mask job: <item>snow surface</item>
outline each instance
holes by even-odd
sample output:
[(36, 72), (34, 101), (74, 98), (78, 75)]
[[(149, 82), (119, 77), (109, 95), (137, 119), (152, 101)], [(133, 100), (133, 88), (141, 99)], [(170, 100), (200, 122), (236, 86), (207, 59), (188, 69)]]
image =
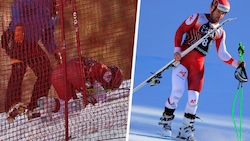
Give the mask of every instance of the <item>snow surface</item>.
[[(125, 140), (127, 127), (127, 120), (129, 100), (128, 96), (129, 94), (129, 89), (122, 89), (108, 92), (107, 96), (110, 100), (106, 102), (99, 102), (94, 105), (89, 104), (84, 108), (80, 110), (76, 110), (71, 106), (74, 101), (73, 100), (69, 101), (68, 105), (69, 109), (69, 140), (76, 141), (86, 141), (107, 140), (120, 141)], [(52, 119), (42, 123), (41, 118), (36, 118), (29, 121), (25, 115), (18, 116), (16, 120), (12, 123), (8, 123), (6, 119), (6, 113), (1, 113), (0, 116), (0, 140), (3, 141), (8, 140), (29, 141), (34, 140), (38, 141), (43, 140), (65, 140), (65, 126), (64, 103), (61, 102), (61, 108), (59, 112), (52, 115)], [(128, 80), (123, 82), (122, 86), (126, 86), (126, 88), (129, 88), (130, 80)]]

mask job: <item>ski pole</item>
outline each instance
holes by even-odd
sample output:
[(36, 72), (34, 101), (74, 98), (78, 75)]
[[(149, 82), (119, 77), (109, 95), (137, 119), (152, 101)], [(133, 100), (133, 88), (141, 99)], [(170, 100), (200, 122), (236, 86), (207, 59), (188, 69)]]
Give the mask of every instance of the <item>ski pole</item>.
[[(232, 106), (232, 118), (234, 123), (234, 127), (236, 132), (237, 141), (242, 141), (242, 119), (243, 97), (243, 82), (247, 82), (248, 80), (245, 69), (244, 64), (244, 47), (241, 42), (239, 42), (239, 46), (238, 51), (240, 57), (240, 61), (241, 63), (237, 68), (235, 71), (235, 77), (239, 82), (234, 99)], [(235, 111), (235, 107), (237, 99), (237, 98), (240, 94), (240, 123), (239, 132), (236, 125), (235, 114), (234, 116)]]
[[(242, 108), (243, 94), (242, 83), (240, 82), (236, 91), (236, 94), (235, 94), (233, 103), (232, 108), (232, 117), (233, 121), (236, 134), (237, 140), (238, 141), (242, 141)], [(240, 94), (240, 126), (239, 131), (236, 124), (235, 116), (234, 112), (235, 114), (235, 107), (237, 99)]]

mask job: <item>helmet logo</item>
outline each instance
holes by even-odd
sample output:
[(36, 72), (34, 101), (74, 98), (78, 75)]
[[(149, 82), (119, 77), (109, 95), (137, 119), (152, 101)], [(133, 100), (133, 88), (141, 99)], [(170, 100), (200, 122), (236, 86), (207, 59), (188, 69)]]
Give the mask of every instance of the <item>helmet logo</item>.
[(218, 9), (224, 12), (229, 12), (229, 7), (219, 4), (217, 7)]

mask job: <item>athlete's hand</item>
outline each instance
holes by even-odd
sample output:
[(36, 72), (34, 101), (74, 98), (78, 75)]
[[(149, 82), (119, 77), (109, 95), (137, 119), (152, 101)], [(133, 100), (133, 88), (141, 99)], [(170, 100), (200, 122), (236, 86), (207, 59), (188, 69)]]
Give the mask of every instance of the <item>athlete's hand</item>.
[(238, 61), (237, 64), (239, 67), (240, 65), (246, 67), (246, 62), (244, 62)]
[(180, 63), (181, 58), (181, 54), (179, 52), (175, 52), (174, 54), (174, 58), (175, 62), (174, 61), (173, 66), (177, 67)]
[(181, 54), (179, 52), (175, 52), (174, 55), (175, 62), (176, 61), (180, 61), (181, 59)]

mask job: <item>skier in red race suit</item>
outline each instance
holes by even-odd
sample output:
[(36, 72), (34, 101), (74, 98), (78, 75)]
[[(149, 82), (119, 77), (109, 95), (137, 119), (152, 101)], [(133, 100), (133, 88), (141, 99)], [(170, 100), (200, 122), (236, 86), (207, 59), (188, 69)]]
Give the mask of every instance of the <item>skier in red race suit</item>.
[[(81, 58), (75, 58), (70, 60), (66, 63), (67, 77), (65, 80), (65, 71), (64, 66), (63, 64), (59, 64), (59, 65), (55, 67), (51, 75), (51, 82), (55, 89), (60, 99), (65, 100), (76, 99), (76, 91), (80, 92), (81, 91), (85, 91), (86, 88), (92, 88), (101, 90), (102, 88), (103, 90), (110, 89), (114, 89), (119, 88), (123, 80), (123, 74), (121, 70), (121, 69), (116, 66), (108, 66), (93, 59), (84, 57), (79, 57)], [(99, 100), (105, 101), (105, 99), (99, 99), (100, 97), (91, 96), (96, 100), (94, 101), (101, 101)], [(65, 91), (65, 88), (67, 88), (67, 91)], [(82, 85), (84, 82), (84, 86)], [(65, 82), (66, 79), (66, 84)]]
[[(176, 32), (174, 41), (175, 45), (174, 50), (174, 57), (175, 61), (179, 61), (181, 63), (179, 65), (173, 68), (172, 75), (172, 91), (165, 104), (165, 109), (161, 118), (159, 125), (162, 125), (162, 136), (172, 136), (171, 125), (172, 121), (174, 118), (174, 112), (178, 105), (178, 103), (184, 92), (186, 84), (188, 84), (188, 100), (186, 106), (182, 124), (177, 137), (191, 141), (195, 141), (194, 132), (194, 127), (193, 125), (195, 121), (198, 104), (199, 95), (202, 89), (203, 84), (204, 80), (204, 64), (205, 58), (213, 41), (215, 41), (216, 49), (218, 55), (221, 60), (226, 63), (237, 68), (240, 63), (231, 57), (231, 55), (227, 52), (225, 43), (226, 37), (226, 32), (222, 28), (218, 29), (215, 33), (206, 39), (204, 41), (188, 54), (182, 58), (180, 54), (190, 46), (201, 38), (210, 30), (214, 28), (219, 25), (219, 21), (228, 13), (230, 9), (230, 5), (228, 0), (213, 0), (210, 6), (210, 14), (200, 13), (196, 13), (188, 17), (179, 27)], [(186, 32), (186, 37), (182, 43), (183, 36)]]

